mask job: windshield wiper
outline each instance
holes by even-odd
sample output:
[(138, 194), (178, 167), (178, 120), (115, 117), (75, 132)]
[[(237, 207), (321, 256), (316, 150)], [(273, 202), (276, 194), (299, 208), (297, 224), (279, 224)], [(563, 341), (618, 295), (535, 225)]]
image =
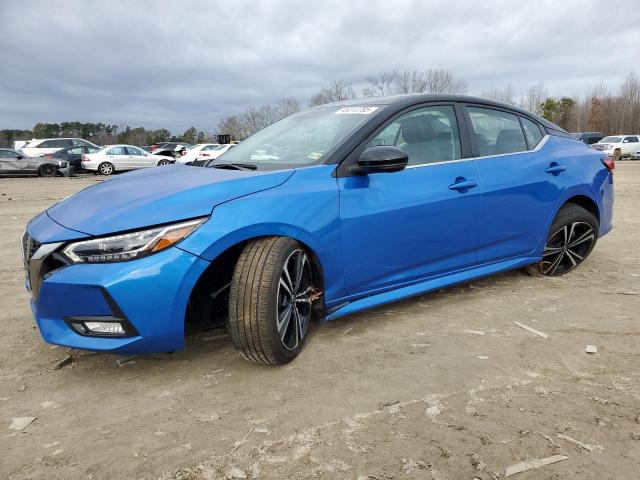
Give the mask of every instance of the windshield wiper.
[(227, 169), (236, 170), (257, 170), (257, 166), (252, 164), (238, 163), (222, 163), (210, 165), (210, 167), (215, 168)]

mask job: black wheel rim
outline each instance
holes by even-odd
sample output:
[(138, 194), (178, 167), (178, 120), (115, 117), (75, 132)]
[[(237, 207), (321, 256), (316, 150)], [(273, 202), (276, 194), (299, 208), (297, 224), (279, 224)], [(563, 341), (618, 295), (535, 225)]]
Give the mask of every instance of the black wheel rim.
[(55, 172), (55, 168), (51, 165), (44, 165), (42, 168), (42, 175), (45, 176), (53, 176)]
[(307, 255), (301, 250), (294, 250), (286, 260), (279, 280), (276, 312), (278, 336), (284, 348), (288, 350), (294, 350), (301, 344), (307, 334), (312, 311), (311, 289), (311, 272)]
[(538, 264), (538, 269), (543, 275), (552, 276), (561, 275), (571, 270), (581, 263), (590, 252), (595, 240), (595, 230), (591, 224), (584, 222), (574, 222), (565, 226), (553, 234), (548, 240), (545, 246), (542, 260)]

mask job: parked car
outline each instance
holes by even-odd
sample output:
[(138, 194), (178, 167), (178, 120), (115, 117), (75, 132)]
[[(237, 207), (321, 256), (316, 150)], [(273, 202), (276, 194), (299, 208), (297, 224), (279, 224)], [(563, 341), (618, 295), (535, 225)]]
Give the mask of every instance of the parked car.
[(580, 132), (576, 133), (571, 133), (577, 139), (588, 145), (591, 145), (600, 141), (605, 135), (601, 132)]
[(98, 146), (84, 139), (72, 138), (54, 138), (52, 139), (32, 139), (24, 146), (20, 150), (29, 156), (37, 157), (56, 152), (57, 151), (63, 148), (74, 146), (90, 146), (95, 147)]
[(150, 152), (155, 155), (165, 156), (170, 157), (177, 159), (184, 155), (187, 151), (192, 145), (184, 142), (178, 143), (170, 142), (172, 143), (165, 143)]
[(68, 175), (68, 162), (65, 160), (52, 159), (40, 157), (31, 157), (17, 150), (6, 148), (0, 148), (0, 175), (8, 175), (12, 176), (19, 175), (32, 175), (46, 177), (52, 177), (58, 174)]
[[(260, 131), (204, 167), (163, 168), (130, 173), (83, 190), (53, 206), (29, 222), (23, 241), (27, 281), (37, 325), (46, 341), (75, 348), (130, 354), (176, 351), (184, 348), (184, 334), (192, 325), (227, 325), (233, 343), (249, 361), (275, 365), (292, 360), (303, 349), (312, 319), (327, 320), (502, 271), (523, 267), (534, 276), (551, 277), (569, 273), (589, 256), (599, 238), (612, 230), (614, 162), (539, 116), (510, 105), (467, 96), (417, 94), (339, 102), (299, 112)], [(251, 160), (253, 154), (267, 149), (269, 158)]]
[(618, 135), (614, 136), (608, 136), (591, 146), (597, 150), (605, 153), (615, 160), (625, 157), (631, 157), (640, 147), (640, 135)]
[(198, 160), (211, 160), (217, 158), (226, 152), (230, 149), (236, 146), (236, 144), (219, 144), (217, 145), (212, 145), (201, 150), (198, 156)]
[(100, 150), (100, 147), (88, 146), (75, 146), (71, 147), (67, 147), (50, 154), (46, 154), (44, 157), (49, 159), (64, 160), (69, 162), (70, 173), (76, 173), (82, 171), (83, 169), (81, 158), (83, 154), (95, 153)]
[(183, 155), (179, 156), (176, 160), (178, 163), (182, 163), (184, 164), (192, 162), (198, 159), (199, 155), (203, 150), (207, 151), (219, 146), (219, 144), (203, 143), (194, 145), (187, 149)]
[(81, 160), (83, 169), (94, 171), (103, 175), (110, 175), (119, 171), (125, 171), (145, 168), (157, 166), (164, 166), (175, 162), (174, 158), (168, 158), (165, 156), (155, 155), (145, 151), (141, 148), (129, 145), (109, 145), (93, 153), (83, 154)]

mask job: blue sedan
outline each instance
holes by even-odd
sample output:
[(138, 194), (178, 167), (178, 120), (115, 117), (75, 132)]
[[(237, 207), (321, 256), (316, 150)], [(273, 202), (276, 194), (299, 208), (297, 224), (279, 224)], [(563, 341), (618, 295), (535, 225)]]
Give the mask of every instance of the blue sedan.
[(565, 275), (585, 260), (600, 237), (612, 229), (614, 163), (555, 125), (520, 108), (474, 97), (418, 94), (353, 100), (317, 107), (293, 115), (262, 130), (203, 167), (180, 165), (125, 174), (81, 191), (30, 220), (22, 240), (27, 288), (31, 293), (31, 307), (42, 336), (47, 342), (76, 348), (126, 354), (175, 351), (184, 348), (185, 333), (196, 328), (226, 325), (236, 348), (250, 361), (278, 365), (294, 359), (304, 346), (312, 319), (327, 320), (516, 267), (541, 277)]

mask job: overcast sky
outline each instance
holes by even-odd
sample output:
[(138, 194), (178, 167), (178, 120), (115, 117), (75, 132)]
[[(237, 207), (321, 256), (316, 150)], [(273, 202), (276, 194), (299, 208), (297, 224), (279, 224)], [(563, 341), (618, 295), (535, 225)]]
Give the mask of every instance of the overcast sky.
[(366, 76), (396, 69), (446, 68), (468, 81), (471, 95), (512, 84), (517, 92), (541, 80), (553, 95), (580, 95), (600, 81), (615, 87), (630, 70), (640, 74), (640, 6), (636, 0), (618, 1), (561, 0), (549, 1), (477, 0), (415, 1), (390, 0), (256, 1), (128, 1), (0, 0), (2, 27), (0, 38), (0, 128), (31, 128), (37, 122), (88, 121), (153, 128), (166, 127), (179, 134), (190, 126), (213, 131), (220, 117), (286, 97), (296, 97), (304, 106), (318, 89), (336, 78), (362, 85)]

